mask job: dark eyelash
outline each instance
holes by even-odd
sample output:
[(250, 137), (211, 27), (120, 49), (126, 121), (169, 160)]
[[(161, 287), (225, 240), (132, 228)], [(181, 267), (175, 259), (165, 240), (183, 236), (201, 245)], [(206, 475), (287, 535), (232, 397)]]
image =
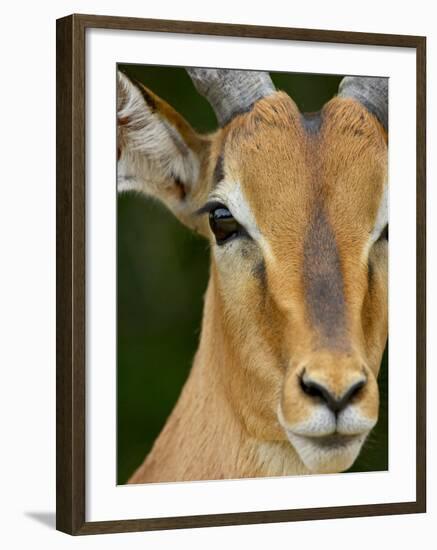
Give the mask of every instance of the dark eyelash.
[(212, 212), (214, 209), (219, 208), (228, 208), (220, 202), (212, 200), (206, 203), (206, 204), (196, 211), (194, 213), (195, 216), (201, 215)]

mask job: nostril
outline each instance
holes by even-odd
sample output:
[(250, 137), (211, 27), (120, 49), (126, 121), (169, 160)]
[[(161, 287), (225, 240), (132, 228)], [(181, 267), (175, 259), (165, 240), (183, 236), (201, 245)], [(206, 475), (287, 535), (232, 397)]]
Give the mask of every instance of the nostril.
[(302, 391), (309, 396), (320, 400), (326, 404), (330, 410), (336, 413), (345, 408), (353, 398), (357, 396), (366, 383), (366, 379), (361, 379), (350, 386), (343, 395), (339, 398), (334, 394), (324, 385), (310, 378), (304, 374), (299, 378)]
[(366, 380), (362, 379), (353, 384), (342, 398), (346, 403), (350, 402), (353, 398), (357, 396), (366, 383)]
[(301, 389), (308, 395), (314, 397), (318, 397), (324, 399), (324, 394), (326, 390), (323, 386), (313, 381), (306, 379), (302, 376), (300, 379)]
[(331, 410), (337, 409), (336, 403), (337, 403), (336, 397), (331, 394), (326, 387), (319, 383), (313, 380), (307, 378), (301, 377), (301, 387), (305, 394), (312, 397), (317, 398), (322, 401), (326, 403)]

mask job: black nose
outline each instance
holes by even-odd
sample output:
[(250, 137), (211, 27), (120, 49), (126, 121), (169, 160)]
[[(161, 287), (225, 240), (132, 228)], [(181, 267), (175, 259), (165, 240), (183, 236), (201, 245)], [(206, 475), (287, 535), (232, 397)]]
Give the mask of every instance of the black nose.
[(337, 396), (324, 385), (312, 379), (304, 373), (304, 374), (301, 378), (301, 387), (305, 394), (315, 398), (324, 402), (332, 412), (337, 413), (346, 407), (350, 402), (366, 384), (366, 380), (362, 378), (349, 386), (343, 393), (341, 397)]

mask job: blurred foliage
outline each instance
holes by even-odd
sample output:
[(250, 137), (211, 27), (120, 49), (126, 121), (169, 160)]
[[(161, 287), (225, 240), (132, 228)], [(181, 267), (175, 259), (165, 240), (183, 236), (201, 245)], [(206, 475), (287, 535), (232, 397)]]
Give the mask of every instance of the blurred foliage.
[[(158, 202), (131, 194), (123, 194), (118, 197), (117, 304), (117, 477), (118, 483), (124, 483), (143, 460), (170, 414), (188, 374), (197, 345), (200, 329), (203, 299), (208, 277), (209, 254), (207, 242), (184, 227)], [(132, 77), (143, 83), (173, 106), (200, 132), (213, 131), (216, 127), (215, 115), (207, 102), (197, 94), (185, 70), (180, 68), (137, 65), (122, 65), (123, 70)], [(276, 87), (289, 93), (303, 112), (317, 111), (336, 93), (341, 76), (270, 73)], [(380, 420), (351, 471), (365, 471), (386, 470), (388, 466), (388, 377), (387, 358), (385, 354), (380, 377), (381, 399)]]

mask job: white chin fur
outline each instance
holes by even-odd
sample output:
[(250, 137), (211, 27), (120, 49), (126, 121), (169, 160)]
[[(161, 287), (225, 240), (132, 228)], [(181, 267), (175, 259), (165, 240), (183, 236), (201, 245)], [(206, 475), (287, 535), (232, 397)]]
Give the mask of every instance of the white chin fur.
[(343, 444), (338, 446), (329, 446), (325, 445), (316, 437), (312, 438), (295, 434), (287, 429), (287, 436), (290, 442), (293, 446), (304, 464), (313, 473), (336, 473), (344, 471), (351, 467), (357, 457), (366, 438), (366, 434), (358, 435), (351, 438)]
[(284, 418), (280, 404), (277, 411), (278, 419), (286, 434), (289, 441), (305, 466), (313, 473), (336, 473), (344, 471), (350, 468), (356, 459), (369, 433), (376, 423), (375, 419), (371, 420), (362, 416), (354, 406), (349, 406), (339, 414), (336, 423), (335, 416), (324, 406), (316, 407), (308, 420), (291, 428)]

